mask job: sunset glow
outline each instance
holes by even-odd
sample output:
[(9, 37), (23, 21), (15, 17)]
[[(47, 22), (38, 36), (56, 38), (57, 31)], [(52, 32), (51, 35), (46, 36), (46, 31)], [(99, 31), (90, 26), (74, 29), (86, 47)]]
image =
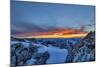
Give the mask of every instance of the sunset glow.
[(22, 38), (78, 38), (83, 37), (87, 35), (87, 32), (82, 31), (79, 29), (59, 29), (55, 30), (46, 32), (40, 32), (36, 33), (36, 32), (24, 34), (19, 35), (21, 39)]
[(86, 36), (88, 34), (69, 34), (67, 35), (45, 35), (35, 36), (31, 36), (27, 38), (78, 38)]

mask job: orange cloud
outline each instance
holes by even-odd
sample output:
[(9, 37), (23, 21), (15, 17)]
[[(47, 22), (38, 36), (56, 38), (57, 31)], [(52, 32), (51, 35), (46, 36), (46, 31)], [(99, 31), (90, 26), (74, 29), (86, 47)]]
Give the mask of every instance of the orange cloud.
[(33, 32), (25, 34), (20, 34), (19, 37), (22, 38), (78, 38), (83, 37), (87, 35), (87, 32), (85, 32), (80, 29), (73, 29), (67, 28), (69, 29), (64, 29), (60, 28), (62, 29), (55, 29), (50, 31), (44, 32)]

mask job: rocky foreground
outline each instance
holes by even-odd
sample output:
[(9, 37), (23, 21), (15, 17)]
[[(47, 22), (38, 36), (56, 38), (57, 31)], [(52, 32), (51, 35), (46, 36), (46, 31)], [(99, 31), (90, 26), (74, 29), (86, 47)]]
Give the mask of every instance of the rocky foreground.
[(29, 38), (22, 39), (11, 37), (11, 65), (12, 67), (17, 66), (25, 66), (34, 65), (49, 64), (65, 63), (81, 62), (95, 61), (95, 32), (90, 32), (86, 37), (82, 38), (76, 38), (64, 39), (66, 38), (62, 39), (61, 38), (55, 39), (57, 38), (49, 39), (27, 39)]

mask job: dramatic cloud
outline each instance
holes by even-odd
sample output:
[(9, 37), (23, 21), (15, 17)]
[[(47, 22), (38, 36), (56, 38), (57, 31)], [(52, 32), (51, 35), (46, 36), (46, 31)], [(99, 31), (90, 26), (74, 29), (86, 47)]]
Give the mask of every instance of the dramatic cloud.
[(90, 6), (74, 5), (56, 4), (42, 3), (35, 2), (31, 2), (13, 1), (11, 3), (11, 31), (12, 35), (28, 34), (28, 36), (31, 32), (31, 34), (39, 32), (46, 32), (55, 30), (61, 28), (65, 29), (69, 28), (74, 29), (80, 29), (83, 25), (85, 31), (89, 31), (94, 30), (94, 27), (90, 26), (88, 26), (86, 25), (93, 24), (94, 24), (95, 20), (94, 18), (95, 10), (94, 12), (95, 7), (94, 6)]

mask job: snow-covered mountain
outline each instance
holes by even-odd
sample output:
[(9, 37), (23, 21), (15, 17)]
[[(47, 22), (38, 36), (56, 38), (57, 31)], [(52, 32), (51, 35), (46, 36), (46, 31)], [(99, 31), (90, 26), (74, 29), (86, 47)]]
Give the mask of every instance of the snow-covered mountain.
[(11, 37), (11, 63), (13, 67), (13, 65), (18, 66), (24, 66), (33, 65), (48, 64), (64, 63), (76, 62), (80, 62), (93, 61), (95, 60), (95, 34), (94, 32), (90, 32), (86, 37), (82, 38), (49, 38), (51, 39), (47, 38), (46, 39), (44, 38), (38, 39), (30, 38), (32, 39), (25, 38), (23, 39)]

